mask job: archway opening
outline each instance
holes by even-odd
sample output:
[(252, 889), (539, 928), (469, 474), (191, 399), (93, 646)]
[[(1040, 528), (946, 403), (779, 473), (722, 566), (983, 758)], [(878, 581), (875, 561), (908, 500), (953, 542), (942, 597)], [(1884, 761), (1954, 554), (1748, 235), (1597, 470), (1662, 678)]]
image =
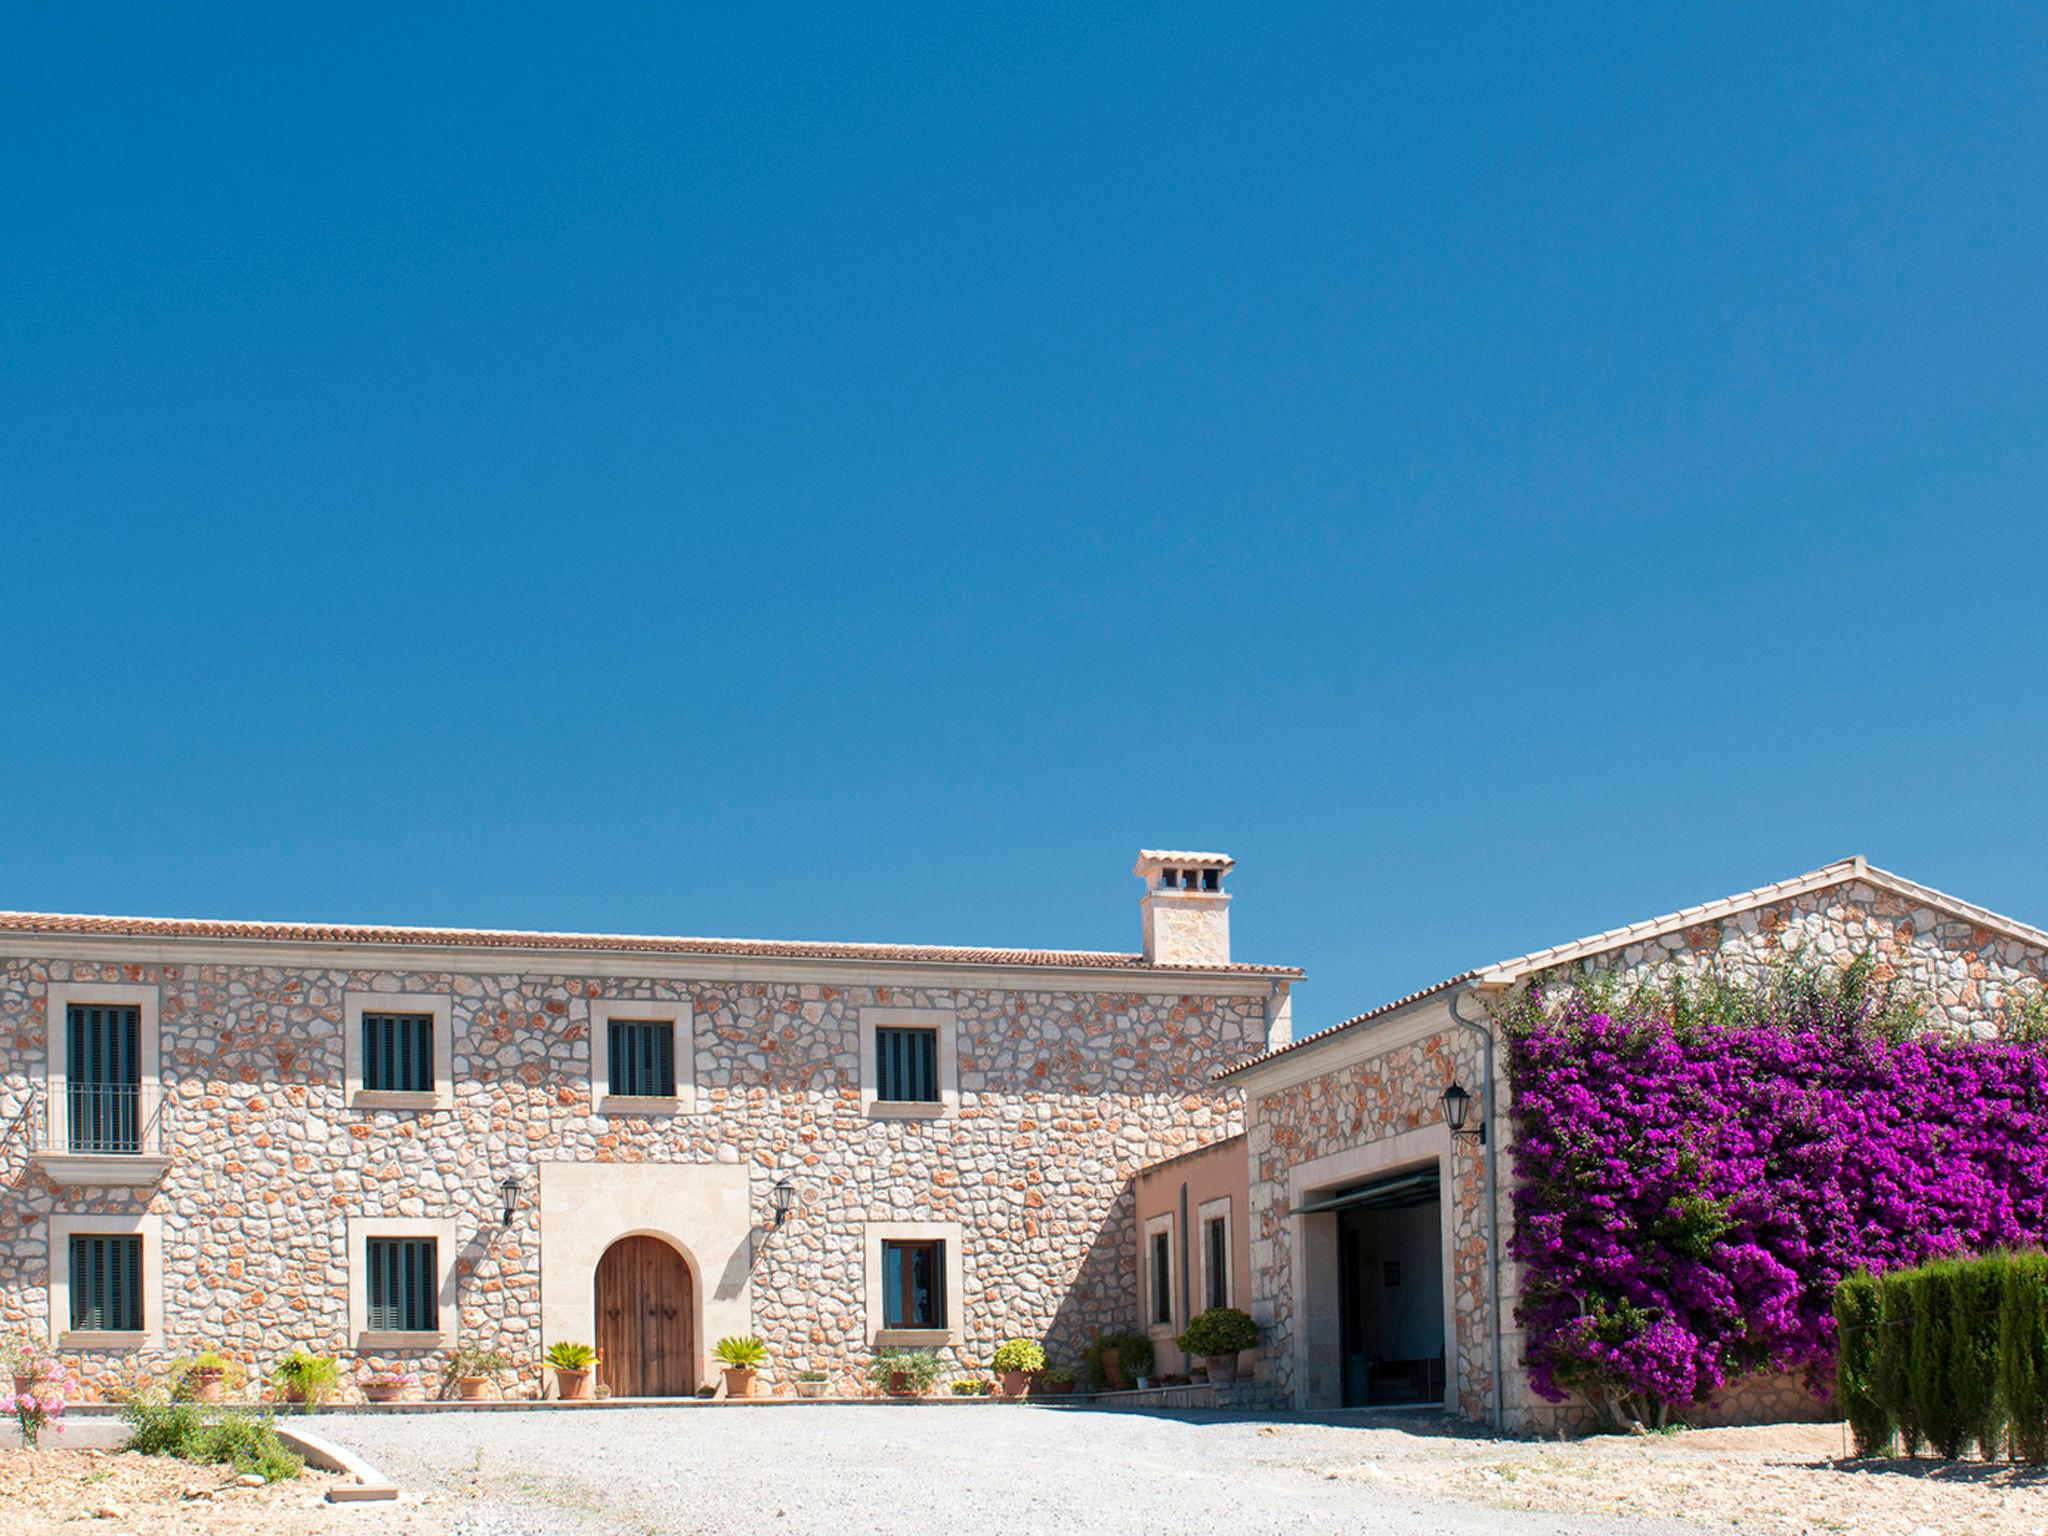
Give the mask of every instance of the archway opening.
[(603, 1357), (600, 1379), (615, 1397), (687, 1397), (697, 1388), (694, 1288), (689, 1268), (681, 1254), (665, 1240), (647, 1234), (619, 1238), (603, 1253), (594, 1276), (596, 1344)]

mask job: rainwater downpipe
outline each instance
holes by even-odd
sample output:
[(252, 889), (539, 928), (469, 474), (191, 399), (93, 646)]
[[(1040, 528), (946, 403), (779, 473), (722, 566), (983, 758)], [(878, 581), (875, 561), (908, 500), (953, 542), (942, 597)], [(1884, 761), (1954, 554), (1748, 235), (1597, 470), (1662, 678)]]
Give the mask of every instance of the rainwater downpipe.
[(1479, 1036), (1482, 1059), (1482, 1124), (1485, 1128), (1485, 1190), (1489, 1304), (1491, 1318), (1492, 1416), (1495, 1430), (1504, 1427), (1503, 1362), (1503, 1321), (1501, 1307), (1498, 1207), (1497, 1151), (1500, 1137), (1495, 1114), (1494, 1038), (1490, 1027), (1462, 1016), (1458, 1010), (1459, 991), (1453, 990), (1447, 1004), (1452, 1021)]

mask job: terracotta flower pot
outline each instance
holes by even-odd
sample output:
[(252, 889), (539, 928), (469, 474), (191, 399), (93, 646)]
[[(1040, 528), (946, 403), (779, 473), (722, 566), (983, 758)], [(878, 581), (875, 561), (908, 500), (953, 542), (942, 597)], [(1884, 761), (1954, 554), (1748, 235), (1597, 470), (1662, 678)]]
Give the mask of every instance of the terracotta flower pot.
[(27, 1395), (33, 1390), (36, 1378), (31, 1374), (15, 1374), (12, 1379), (13, 1391), (17, 1397)]
[(1206, 1357), (1209, 1382), (1216, 1385), (1229, 1385), (1236, 1381), (1238, 1374), (1238, 1357), (1236, 1353), (1212, 1355)]
[(373, 1403), (386, 1403), (400, 1401), (404, 1397), (405, 1388), (402, 1383), (387, 1382), (383, 1383), (364, 1383), (362, 1389), (366, 1400)]
[(590, 1368), (576, 1369), (559, 1368), (554, 1369), (561, 1399), (567, 1401), (588, 1400), (592, 1398), (591, 1372)]
[(825, 1381), (800, 1379), (794, 1383), (796, 1392), (800, 1398), (822, 1398), (829, 1383)]
[(1120, 1352), (1115, 1346), (1102, 1350), (1100, 1357), (1100, 1367), (1104, 1386), (1111, 1390), (1124, 1390), (1129, 1384), (1122, 1371)]
[(722, 1369), (728, 1399), (751, 1398), (754, 1394), (757, 1372), (754, 1368), (729, 1366)]
[(222, 1402), (224, 1398), (224, 1381), (223, 1372), (213, 1369), (193, 1369), (185, 1378), (186, 1386), (192, 1400), (197, 1402), (215, 1404)]
[(1030, 1373), (1023, 1371), (1004, 1371), (999, 1373), (1002, 1395), (1007, 1399), (1020, 1399), (1026, 1396), (1032, 1385)]
[(895, 1397), (917, 1397), (921, 1395), (915, 1374), (907, 1371), (891, 1371), (888, 1380), (888, 1394)]
[(1033, 1391), (1041, 1395), (1063, 1395), (1074, 1391), (1074, 1383), (1066, 1380), (1052, 1381), (1041, 1378), (1033, 1382)]
[(460, 1399), (466, 1401), (485, 1400), (492, 1378), (480, 1376), (458, 1376), (456, 1382)]

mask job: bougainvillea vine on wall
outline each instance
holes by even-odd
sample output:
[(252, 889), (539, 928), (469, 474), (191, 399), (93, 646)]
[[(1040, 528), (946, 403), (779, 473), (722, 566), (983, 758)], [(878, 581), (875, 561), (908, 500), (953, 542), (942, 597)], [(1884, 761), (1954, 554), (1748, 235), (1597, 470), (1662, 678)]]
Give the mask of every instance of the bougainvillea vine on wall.
[(1551, 1402), (1582, 1391), (1618, 1418), (1658, 1423), (1756, 1369), (1804, 1370), (1815, 1392), (1827, 1392), (1834, 1356), (1833, 1287), (1847, 1273), (2048, 1240), (2048, 1054), (2038, 1042), (1958, 1040), (1918, 1030), (1910, 1002), (1871, 986), (1867, 964), (1837, 975), (1791, 972), (1758, 989), (1711, 981), (1622, 997), (1604, 978), (1581, 976), (1531, 985), (1503, 1007), (1515, 1124), (1515, 1220), (1508, 1250), (1524, 1269), (1520, 1316), (1532, 1387)]

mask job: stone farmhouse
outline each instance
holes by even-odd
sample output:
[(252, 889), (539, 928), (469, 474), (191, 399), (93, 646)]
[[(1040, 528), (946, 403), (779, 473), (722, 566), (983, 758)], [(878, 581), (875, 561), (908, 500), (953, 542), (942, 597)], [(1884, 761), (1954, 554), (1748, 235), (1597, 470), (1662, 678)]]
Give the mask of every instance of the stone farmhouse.
[(1293, 969), (1231, 959), (1225, 855), (1145, 852), (1141, 950), (1111, 953), (0, 914), (0, 1331), (29, 1333), (65, 1353), (95, 1393), (207, 1346), (263, 1367), (292, 1345), (434, 1376), (452, 1347), (472, 1342), (510, 1355), (529, 1394), (545, 1343), (595, 1342), (615, 1395), (683, 1396), (707, 1381), (718, 1337), (758, 1332), (770, 1347), (769, 1386), (816, 1367), (844, 1391), (877, 1346), (932, 1346), (957, 1365), (983, 1366), (1000, 1338), (1034, 1336), (1071, 1362), (1095, 1333), (1129, 1324), (1137, 1268), (1132, 1181), (1144, 1166), (1244, 1133), (1243, 1092), (1220, 1073), (1287, 1045)]
[[(1245, 1094), (1250, 1312), (1262, 1323), (1265, 1381), (1279, 1400), (1303, 1408), (1434, 1402), (1512, 1430), (1545, 1433), (1584, 1422), (1584, 1405), (1545, 1403), (1527, 1385), (1514, 1317), (1520, 1279), (1506, 1253), (1512, 1144), (1500, 1043), (1487, 1006), (1489, 998), (1545, 972), (1582, 964), (1630, 979), (1710, 971), (1747, 980), (1797, 958), (1842, 964), (1869, 950), (1881, 979), (1896, 978), (1927, 1002), (1933, 1024), (1980, 1034), (1992, 1031), (2007, 1000), (2048, 980), (2048, 934), (1850, 858), (1771, 886), (1471, 970), (1225, 1070), (1221, 1080)], [(1723, 1422), (1815, 1413), (1815, 1405), (1796, 1382), (1774, 1377), (1743, 1382), (1717, 1409)]]

